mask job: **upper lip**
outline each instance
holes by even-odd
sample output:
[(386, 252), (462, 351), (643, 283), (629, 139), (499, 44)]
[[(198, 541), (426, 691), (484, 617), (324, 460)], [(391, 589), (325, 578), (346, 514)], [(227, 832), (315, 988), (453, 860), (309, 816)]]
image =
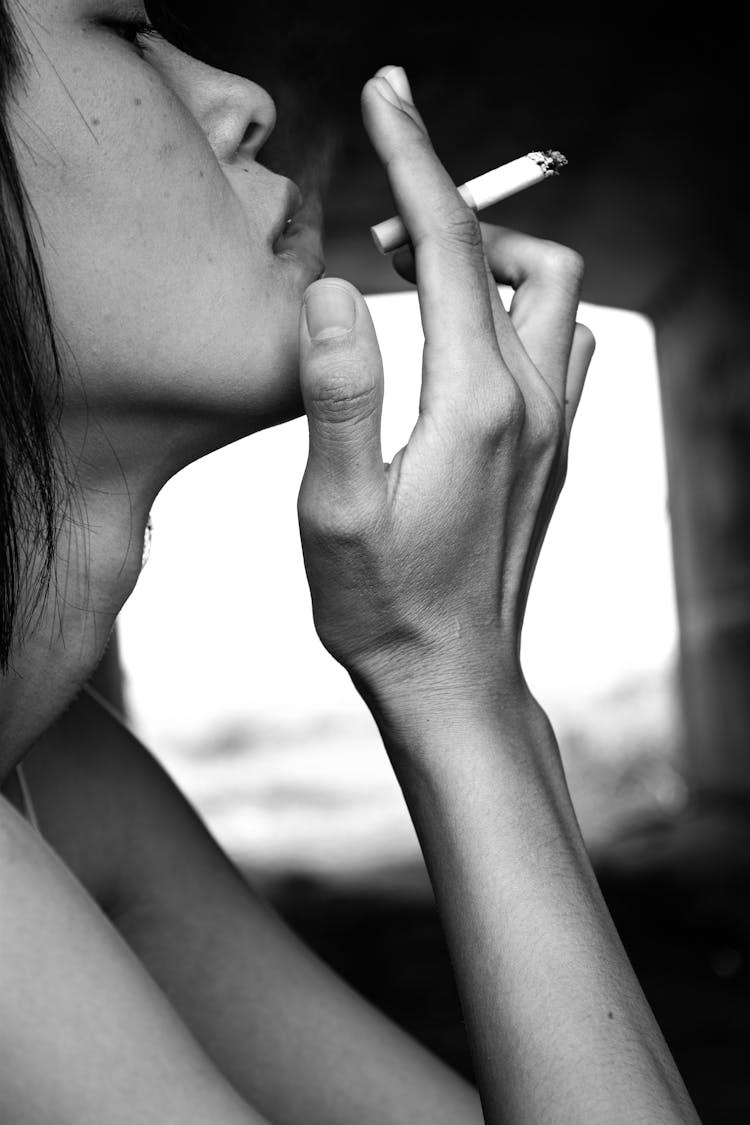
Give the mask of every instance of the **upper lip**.
[(303, 201), (302, 195), (297, 185), (290, 180), (286, 180), (285, 187), (285, 195), (282, 211), (273, 227), (271, 234), (271, 242), (276, 243), (283, 235), (288, 226), (293, 220), (302, 207)]

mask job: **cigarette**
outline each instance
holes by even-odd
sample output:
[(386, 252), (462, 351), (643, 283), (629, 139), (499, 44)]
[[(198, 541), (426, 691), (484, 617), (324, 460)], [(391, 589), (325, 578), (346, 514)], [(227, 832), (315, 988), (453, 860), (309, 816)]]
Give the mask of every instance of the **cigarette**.
[[(483, 174), (459, 186), (457, 190), (469, 207), (478, 212), (499, 201), (557, 174), (567, 163), (566, 156), (555, 150), (531, 152), (493, 170)], [(409, 239), (408, 233), (402, 221), (397, 215), (370, 227), (375, 244), (384, 255), (407, 243)]]

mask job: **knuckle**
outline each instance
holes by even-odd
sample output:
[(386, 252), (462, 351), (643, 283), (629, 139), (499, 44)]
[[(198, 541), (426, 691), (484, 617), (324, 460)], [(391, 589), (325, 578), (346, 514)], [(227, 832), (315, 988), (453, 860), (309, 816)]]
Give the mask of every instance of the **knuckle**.
[(328, 508), (323, 512), (319, 512), (312, 522), (306, 523), (307, 545), (316, 547), (319, 553), (336, 556), (340, 558), (351, 554), (354, 550), (358, 550), (363, 538), (363, 522), (357, 509), (349, 504), (336, 509)]
[(478, 422), (482, 437), (493, 449), (511, 439), (516, 440), (526, 428), (527, 407), (523, 394), (513, 379), (502, 379), (493, 392), (491, 403), (484, 402), (480, 406)]
[(582, 283), (585, 271), (585, 261), (579, 252), (565, 245), (550, 241), (543, 241), (540, 248), (542, 267), (546, 273), (558, 279), (568, 287), (578, 287)]
[(525, 398), (517, 384), (511, 380), (510, 385), (503, 390), (500, 413), (500, 422), (504, 429), (519, 432), (525, 427), (527, 415), (527, 406)]
[(369, 418), (379, 409), (379, 395), (376, 387), (370, 384), (354, 388), (347, 378), (329, 378), (317, 385), (309, 397), (308, 406), (308, 413), (314, 421), (339, 423), (360, 422)]
[(548, 395), (537, 400), (533, 413), (533, 421), (529, 427), (532, 445), (539, 451), (556, 450), (560, 442), (564, 429), (564, 416), (562, 410), (552, 394)]
[(434, 235), (442, 245), (450, 249), (475, 252), (484, 248), (480, 223), (475, 213), (458, 198), (436, 209)]
[(328, 491), (317, 488), (308, 483), (300, 489), (297, 504), (298, 523), (307, 548), (314, 550), (318, 554), (342, 554), (361, 542), (366, 529), (368, 518), (364, 506), (348, 495), (345, 502), (338, 502)]
[(563, 440), (564, 428), (564, 412), (553, 394), (542, 389), (528, 401), (514, 380), (503, 380), (494, 393), (490, 404), (484, 403), (484, 409), (477, 412), (477, 423), (483, 443), (494, 449), (507, 448), (510, 441), (515, 448), (521, 443), (525, 450), (537, 457), (556, 456)]
[(542, 376), (537, 373), (530, 380), (524, 397), (525, 411), (524, 421), (529, 439), (542, 444), (555, 441), (558, 433), (565, 423), (562, 407), (555, 393)]
[(444, 236), (454, 242), (472, 249), (481, 248), (483, 245), (480, 225), (476, 215), (469, 207), (457, 205), (450, 209), (446, 215), (443, 230)]
[(304, 539), (315, 534), (315, 530), (318, 525), (318, 513), (309, 491), (303, 488), (298, 495), (297, 504), (297, 516), (300, 530)]

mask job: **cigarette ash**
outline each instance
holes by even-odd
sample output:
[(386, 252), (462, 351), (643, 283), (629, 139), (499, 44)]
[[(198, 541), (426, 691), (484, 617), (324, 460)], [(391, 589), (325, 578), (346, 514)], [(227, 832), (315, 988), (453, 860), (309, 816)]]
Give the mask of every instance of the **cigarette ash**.
[(537, 163), (542, 170), (545, 177), (559, 174), (560, 169), (568, 163), (567, 158), (560, 152), (556, 150), (543, 150), (528, 153), (528, 157)]

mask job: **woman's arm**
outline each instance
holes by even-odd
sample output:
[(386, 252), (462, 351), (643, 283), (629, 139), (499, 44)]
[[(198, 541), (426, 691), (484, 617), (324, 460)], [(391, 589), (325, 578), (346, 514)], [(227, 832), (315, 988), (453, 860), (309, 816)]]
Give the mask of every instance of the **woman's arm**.
[(508, 701), (498, 709), (446, 710), (444, 698), (433, 700), (425, 692), (407, 713), (401, 709), (384, 724), (386, 739), (424, 850), (453, 961), (487, 1122), (641, 1125), (694, 1122), (698, 1120), (664, 1041), (625, 954), (592, 872), (565, 782), (554, 736), (543, 713), (532, 699)]
[(208, 1056), (247, 1102), (276, 1125), (478, 1125), (483, 1119), (475, 1089), (360, 996), (304, 945), (241, 876), (162, 768), (101, 700), (88, 690), (79, 697), (29, 755), (25, 767), (44, 836), (108, 912), (117, 929)]
[[(425, 341), (420, 415), (408, 443), (387, 467), (382, 464), (379, 429), (384, 374), (365, 301), (343, 281), (324, 279), (308, 289), (301, 333), (302, 386), (310, 432), (309, 459), (299, 498), (300, 525), (316, 625), (325, 646), (348, 670), (377, 721), (424, 848), (454, 962), (487, 1123), (695, 1123), (695, 1112), (614, 930), (584, 850), (549, 723), (526, 687), (519, 660), (521, 627), (533, 570), (563, 479), (569, 435), (593, 347), (590, 335), (575, 323), (582, 275), (580, 259), (567, 249), (500, 229), (481, 229), (434, 155), (421, 119), (408, 98), (399, 97), (383, 77), (374, 78), (363, 91), (364, 117), (415, 249), (400, 264), (417, 279)], [(496, 280), (517, 290), (509, 311), (499, 301)]]

